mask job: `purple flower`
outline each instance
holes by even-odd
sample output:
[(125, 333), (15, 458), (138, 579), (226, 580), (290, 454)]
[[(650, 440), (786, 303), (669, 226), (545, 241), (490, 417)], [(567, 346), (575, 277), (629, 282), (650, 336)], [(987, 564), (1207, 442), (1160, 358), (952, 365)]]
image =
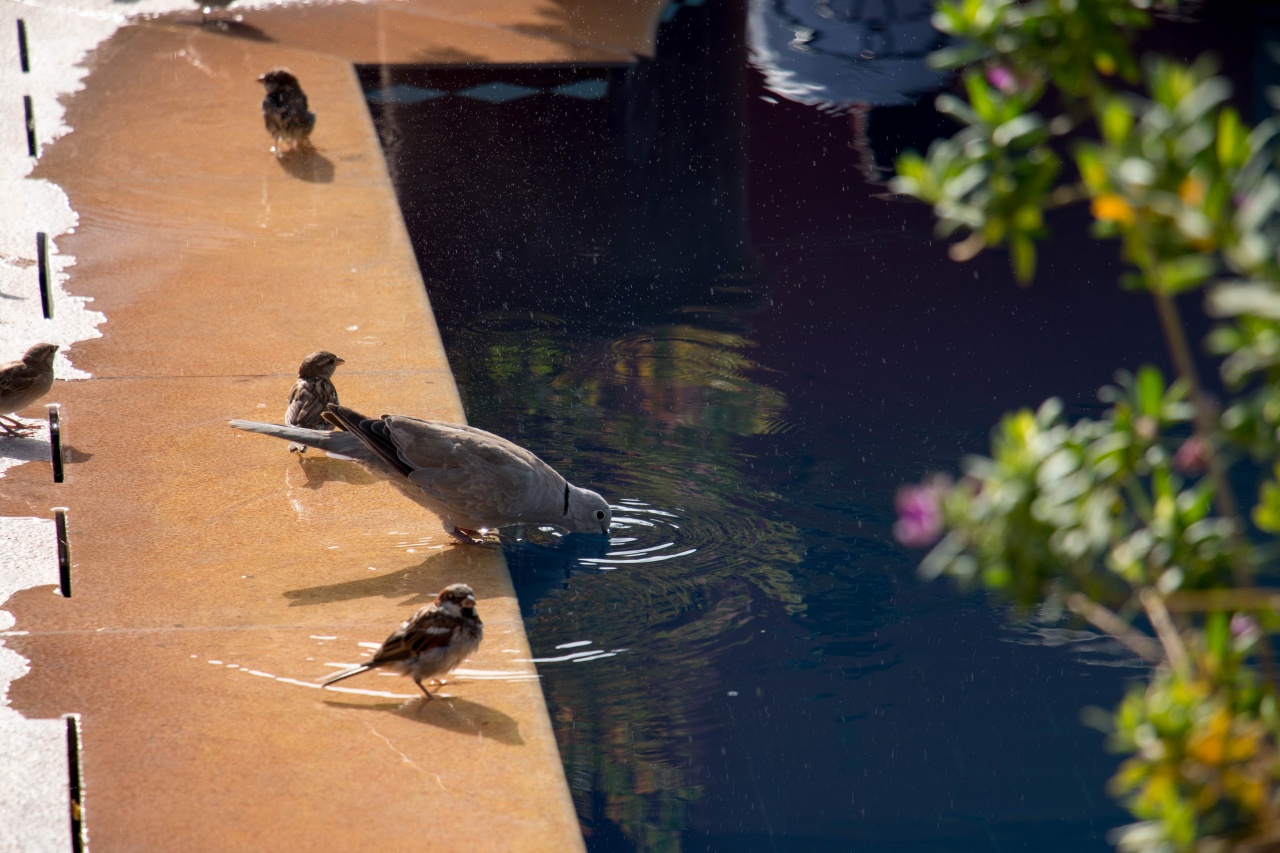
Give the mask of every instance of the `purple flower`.
[(1261, 633), (1260, 625), (1255, 617), (1241, 613), (1234, 613), (1230, 623), (1230, 629), (1233, 636), (1238, 640), (1247, 642), (1256, 639)]
[(1007, 95), (1012, 93), (1016, 89), (1017, 85), (1016, 79), (1011, 71), (1007, 68), (1003, 66), (994, 66), (987, 69), (986, 76), (987, 81), (1001, 92)]
[(1208, 449), (1205, 442), (1198, 435), (1191, 435), (1179, 448), (1175, 453), (1173, 462), (1175, 469), (1185, 474), (1193, 475), (1201, 473), (1206, 469), (1208, 458)]
[(895, 538), (903, 545), (914, 548), (928, 547), (940, 538), (943, 528), (941, 500), (951, 483), (946, 477), (933, 477), (924, 483), (900, 487), (896, 495), (894, 503), (899, 517), (893, 528)]

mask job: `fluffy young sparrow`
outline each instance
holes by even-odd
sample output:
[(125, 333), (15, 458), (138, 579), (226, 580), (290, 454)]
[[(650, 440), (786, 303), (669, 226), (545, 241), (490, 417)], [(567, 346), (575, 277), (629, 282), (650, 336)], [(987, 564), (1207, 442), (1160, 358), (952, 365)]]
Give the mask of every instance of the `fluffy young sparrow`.
[(553, 525), (575, 533), (608, 534), (612, 509), (598, 493), (572, 485), (529, 450), (491, 433), (468, 426), (396, 415), (368, 418), (348, 408), (331, 404), (323, 416), (340, 431), (310, 430), (242, 420), (230, 421), (232, 427), (298, 442), (350, 458), (392, 483), (402, 494), (439, 516), (446, 531), (463, 543), (480, 544), (482, 531), (520, 524)]
[(472, 588), (468, 584), (456, 583), (447, 587), (438, 594), (436, 601), (419, 609), (388, 638), (368, 662), (333, 675), (322, 682), (324, 687), (371, 669), (386, 667), (413, 678), (428, 700), (434, 698), (423, 684), (425, 678), (439, 685), (445, 683), (441, 677), (453, 670), (466, 658), (476, 651), (482, 638), (483, 625), (475, 610), (476, 602)]
[(266, 87), (266, 96), (262, 103), (265, 126), (274, 139), (273, 151), (278, 159), (285, 154), (284, 143), (288, 143), (290, 152), (310, 147), (309, 137), (315, 125), (316, 115), (309, 111), (307, 98), (295, 76), (285, 69), (274, 69), (257, 78)]
[[(322, 417), (327, 405), (339, 403), (337, 391), (331, 380), (336, 367), (346, 362), (328, 351), (318, 351), (310, 354), (302, 361), (298, 374), (298, 378), (291, 391), (285, 418), (286, 424), (300, 428), (328, 430), (334, 428)], [(292, 441), (289, 445), (290, 452), (306, 453), (306, 446)]]
[(23, 436), (36, 429), (11, 416), (15, 413), (33, 404), (50, 391), (54, 380), (53, 361), (59, 346), (41, 342), (29, 348), (20, 360), (0, 365), (0, 428), (9, 436)]

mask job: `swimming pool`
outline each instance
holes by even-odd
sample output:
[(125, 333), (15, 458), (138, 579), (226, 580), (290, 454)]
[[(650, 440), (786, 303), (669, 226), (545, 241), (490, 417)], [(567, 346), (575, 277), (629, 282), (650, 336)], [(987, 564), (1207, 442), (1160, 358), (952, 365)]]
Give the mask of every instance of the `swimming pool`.
[[(1104, 791), (1116, 761), (1077, 716), (1085, 705), (1113, 706), (1141, 665), (1092, 633), (1014, 619), (998, 603), (915, 578), (916, 557), (892, 543), (893, 490), (985, 448), (987, 432), (1003, 412), (1060, 395), (1075, 412), (1088, 412), (1115, 369), (1164, 360), (1155, 319), (1143, 297), (1117, 290), (1115, 252), (1090, 240), (1071, 213), (1061, 216), (1034, 288), (1016, 288), (1000, 255), (959, 266), (947, 260), (927, 209), (882, 198), (876, 174), (903, 145), (925, 143), (946, 126), (927, 106), (892, 105), (852, 115), (777, 98), (747, 61), (744, 8), (687, 3), (660, 32), (658, 60), (632, 68), (365, 69), (366, 89), (399, 85), (442, 93), (416, 102), (372, 105), (471, 423), (528, 445), (575, 482), (598, 489), (615, 505), (614, 539), (606, 550), (533, 530), (505, 546), (537, 657), (570, 785), (591, 851), (1110, 850), (1105, 833), (1127, 819)], [(488, 101), (458, 92), (512, 93), (518, 97)]]

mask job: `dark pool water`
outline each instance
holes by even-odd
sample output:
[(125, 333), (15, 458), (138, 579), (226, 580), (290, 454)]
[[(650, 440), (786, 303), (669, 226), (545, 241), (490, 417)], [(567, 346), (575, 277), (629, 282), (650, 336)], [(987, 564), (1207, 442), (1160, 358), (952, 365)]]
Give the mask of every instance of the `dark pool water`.
[(1078, 218), (1061, 217), (1034, 288), (1017, 288), (998, 254), (961, 267), (947, 260), (926, 208), (879, 198), (878, 172), (898, 150), (946, 130), (927, 103), (884, 105), (860, 116), (779, 98), (748, 60), (746, 8), (712, 1), (680, 5), (660, 31), (659, 59), (633, 68), (361, 69), (471, 423), (525, 443), (577, 483), (597, 488), (616, 506), (613, 542), (603, 548), (533, 530), (506, 545), (588, 849), (595, 851), (1107, 851), (1106, 833), (1126, 819), (1104, 790), (1117, 761), (1078, 716), (1087, 705), (1113, 706), (1141, 669), (1113, 646), (1089, 633), (1016, 621), (996, 602), (915, 577), (917, 557), (892, 542), (895, 488), (980, 450), (1000, 414), (1058, 394), (1079, 414), (1096, 409), (1095, 391), (1119, 368), (1164, 361), (1154, 317), (1143, 297), (1117, 290), (1114, 247), (1089, 240)]

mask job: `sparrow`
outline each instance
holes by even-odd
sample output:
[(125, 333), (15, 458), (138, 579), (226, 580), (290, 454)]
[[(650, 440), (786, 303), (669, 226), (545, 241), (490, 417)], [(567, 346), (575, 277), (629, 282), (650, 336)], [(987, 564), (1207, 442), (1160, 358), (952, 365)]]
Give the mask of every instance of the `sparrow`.
[(309, 135), (315, 127), (316, 115), (308, 110), (308, 101), (295, 76), (286, 69), (278, 68), (264, 74), (257, 79), (266, 87), (266, 95), (262, 104), (265, 126), (274, 139), (273, 151), (278, 159), (285, 153), (282, 143), (288, 142), (290, 152), (310, 147)]
[(340, 430), (323, 431), (241, 420), (229, 421), (232, 427), (301, 443), (356, 461), (397, 488), (402, 494), (440, 517), (445, 530), (463, 544), (482, 544), (483, 531), (519, 524), (551, 525), (576, 533), (608, 534), (612, 509), (598, 493), (573, 485), (530, 451), (492, 433), (469, 426), (396, 415), (369, 418), (341, 405), (330, 404), (322, 417)]
[[(215, 10), (224, 10), (232, 4), (236, 0), (195, 0), (196, 4), (201, 7), (201, 27), (207, 23), (209, 15)], [(215, 22), (221, 27), (225, 29), (226, 23), (220, 20)]]
[(35, 428), (27, 425), (11, 415), (33, 404), (50, 391), (54, 380), (53, 361), (59, 346), (42, 342), (29, 348), (21, 359), (0, 365), (0, 427), (8, 437), (21, 436), (34, 432)]
[(393, 633), (387, 639), (368, 662), (330, 676), (321, 684), (322, 688), (371, 669), (386, 667), (413, 678), (428, 701), (434, 698), (422, 681), (427, 678), (439, 685), (445, 684), (441, 676), (446, 675), (477, 650), (482, 639), (483, 625), (475, 610), (476, 602), (472, 588), (465, 583), (454, 583), (442, 590), (434, 602), (419, 609)]
[[(329, 403), (339, 403), (339, 398), (331, 378), (337, 366), (346, 363), (343, 359), (327, 351), (316, 351), (307, 356), (300, 365), (297, 379), (291, 391), (285, 421), (286, 425), (310, 429), (332, 430), (332, 426), (322, 418), (325, 408)], [(292, 441), (289, 445), (290, 452), (306, 453), (306, 446)]]

